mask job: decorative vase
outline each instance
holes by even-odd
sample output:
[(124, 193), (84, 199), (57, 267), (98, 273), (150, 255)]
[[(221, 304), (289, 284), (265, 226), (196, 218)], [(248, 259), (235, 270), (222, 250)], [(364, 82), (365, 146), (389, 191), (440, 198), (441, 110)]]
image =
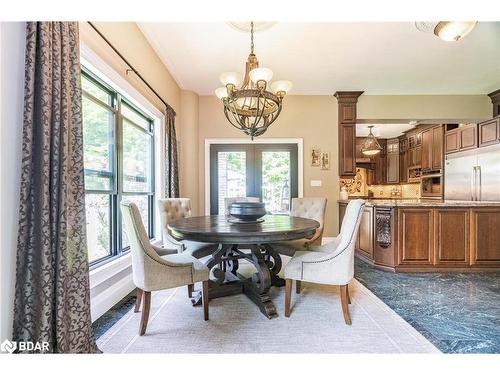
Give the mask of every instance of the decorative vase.
[(340, 200), (348, 200), (348, 193), (345, 187), (342, 187), (340, 191)]

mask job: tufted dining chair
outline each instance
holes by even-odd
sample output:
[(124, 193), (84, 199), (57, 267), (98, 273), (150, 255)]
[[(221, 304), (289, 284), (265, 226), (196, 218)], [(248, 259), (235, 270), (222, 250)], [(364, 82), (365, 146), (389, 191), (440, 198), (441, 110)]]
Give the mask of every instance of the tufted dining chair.
[(229, 211), (232, 204), (236, 202), (260, 202), (260, 198), (258, 197), (233, 197), (229, 198), (225, 198), (224, 200), (225, 208), (225, 214), (229, 216)]
[[(345, 323), (350, 325), (351, 321), (348, 309), (348, 305), (350, 301), (348, 288), (348, 284), (352, 281), (354, 274), (354, 250), (362, 213), (365, 201), (361, 199), (349, 201), (342, 224), (340, 233), (333, 242), (311, 249), (314, 251), (297, 251), (285, 268), (284, 272), (285, 276), (285, 316), (290, 317), (290, 306), (291, 298), (292, 280), (296, 280), (299, 286), (302, 281), (321, 284), (334, 285), (340, 285), (341, 304)], [(297, 293), (300, 293), (300, 287), (297, 287)]]
[(326, 198), (292, 198), (292, 206), (290, 215), (300, 217), (311, 219), (318, 221), (320, 225), (316, 230), (315, 234), (311, 238), (280, 242), (273, 245), (273, 248), (282, 255), (293, 256), (296, 251), (302, 251), (307, 250), (312, 246), (321, 245), (324, 227), (324, 219), (326, 210), (327, 200)]
[(135, 310), (138, 313), (143, 299), (142, 313), (139, 331), (139, 335), (145, 335), (148, 322), (151, 302), (151, 292), (153, 291), (192, 285), (197, 282), (202, 282), (202, 296), (205, 320), (209, 320), (208, 299), (208, 291), (209, 269), (197, 259), (186, 253), (177, 253), (159, 256), (150, 243), (138, 209), (136, 203), (121, 203), (122, 215), (126, 233), (131, 247), (133, 281), (136, 287), (137, 295)]
[(179, 253), (186, 251), (197, 258), (201, 258), (210, 254), (217, 248), (216, 244), (191, 241), (177, 241), (171, 234), (168, 228), (168, 224), (176, 220), (192, 217), (191, 203), (189, 198), (166, 198), (164, 199), (158, 199), (158, 205), (162, 229), (162, 234), (163, 246), (167, 248), (173, 248), (177, 249)]

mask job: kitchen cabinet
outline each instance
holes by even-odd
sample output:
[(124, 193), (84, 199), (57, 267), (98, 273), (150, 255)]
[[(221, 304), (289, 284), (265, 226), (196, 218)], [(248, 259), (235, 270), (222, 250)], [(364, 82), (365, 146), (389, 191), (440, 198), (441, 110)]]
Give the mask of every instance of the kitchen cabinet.
[(441, 125), (429, 128), (422, 131), (422, 136), (421, 167), (422, 171), (438, 170), (442, 168), (443, 150), (442, 141), (443, 143), (443, 129)]
[(399, 183), (399, 138), (394, 138), (396, 139), (391, 139), (387, 140), (387, 170), (386, 181), (388, 184), (392, 184)]
[(500, 116), (492, 119), (478, 124), (478, 146), (481, 147), (490, 145), (495, 144), (500, 142)]
[(338, 102), (338, 126), (339, 132), (338, 136), (339, 142), (339, 152), (338, 156), (339, 164), (339, 175), (342, 177), (353, 177), (356, 173), (356, 162), (355, 158), (356, 146), (356, 109), (358, 97), (364, 92), (361, 91), (339, 91), (334, 94)]
[(443, 140), (444, 126), (440, 125), (433, 128), (433, 145), (432, 150), (433, 148), (432, 169), (437, 170), (442, 169), (444, 156), (443, 149)]
[(357, 251), (369, 259), (373, 259), (373, 207), (365, 206), (362, 213), (359, 230)]
[(386, 139), (377, 139), (382, 148), (381, 152), (377, 154), (372, 157), (373, 164), (373, 168), (367, 171), (367, 185), (381, 185), (387, 183), (387, 166), (386, 143)]
[[(367, 202), (363, 212), (356, 244), (356, 255), (362, 259), (381, 269), (399, 272), (435, 272), (448, 271), (461, 272), (469, 270), (483, 270), (500, 269), (500, 206), (479, 206), (469, 205), (457, 206), (438, 203), (434, 206), (408, 205), (404, 203), (387, 204), (386, 202), (379, 205), (376, 199)], [(339, 223), (342, 222), (347, 203), (339, 203)]]
[(471, 264), (479, 266), (500, 266), (500, 207), (488, 208), (475, 208), (471, 209), (470, 231), (471, 235)]
[(410, 148), (408, 151), (408, 167), (420, 167), (421, 165), (422, 146), (417, 146), (419, 147)]
[(478, 142), (477, 129), (478, 127), (476, 123), (472, 123), (470, 124), (461, 125), (453, 129), (447, 130), (445, 134), (445, 153), (447, 154), (455, 152), (462, 151), (475, 148), (478, 146)]
[(406, 151), (400, 153), (399, 158), (399, 179), (400, 183), (404, 183), (407, 182), (407, 177), (408, 173), (407, 168), (408, 170), (408, 164), (407, 155), (408, 155)]
[(474, 124), (472, 126), (468, 126), (461, 130), (460, 133), (460, 148), (461, 152), (463, 150), (472, 149), (477, 147), (477, 126), (478, 125)]
[(424, 172), (432, 169), (433, 151), (433, 132), (432, 128), (422, 131), (422, 147), (421, 168)]
[(453, 129), (455, 130), (448, 131), (446, 132), (445, 137), (445, 153), (447, 154), (459, 151), (460, 147), (459, 140), (459, 134), (458, 129)]
[[(373, 255), (374, 227), (373, 228), (374, 222), (374, 208), (370, 206), (365, 206), (362, 213), (359, 229), (358, 235), (356, 241), (356, 252), (364, 257), (369, 259), (373, 259)], [(339, 202), (339, 233), (340, 229), (347, 205), (347, 203)]]
[(433, 243), (434, 239), (433, 226), (433, 210), (430, 208), (401, 208), (398, 210), (399, 222), (399, 237), (400, 245), (398, 263), (399, 265), (426, 266), (433, 264)]
[(435, 265), (439, 266), (466, 267), (469, 263), (469, 221), (469, 209), (465, 208), (440, 208), (435, 210), (434, 215), (434, 220), (435, 224), (434, 229), (435, 246), (434, 251), (435, 257), (434, 261)]
[(390, 184), (396, 184), (400, 182), (399, 179), (399, 154), (395, 154), (393, 153), (387, 155), (387, 183)]

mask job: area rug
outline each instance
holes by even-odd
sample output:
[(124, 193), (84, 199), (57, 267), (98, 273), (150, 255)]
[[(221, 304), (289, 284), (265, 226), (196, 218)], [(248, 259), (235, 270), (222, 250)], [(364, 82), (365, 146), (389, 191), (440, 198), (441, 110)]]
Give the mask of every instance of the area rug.
[(98, 346), (105, 353), (439, 353), (438, 349), (366, 288), (354, 279), (350, 286), (351, 303), (350, 310), (353, 325), (349, 326), (344, 323), (337, 287), (303, 283), (302, 294), (292, 294), (292, 309), (290, 318), (284, 317), (284, 288), (271, 287), (270, 294), (278, 309), (279, 317), (269, 320), (261, 312), (244, 294), (215, 299), (210, 302), (210, 321), (203, 321), (203, 310), (201, 306), (193, 307), (188, 299), (186, 287), (152, 293), (151, 313), (146, 335), (137, 336), (141, 313), (135, 313), (131, 310), (98, 339)]

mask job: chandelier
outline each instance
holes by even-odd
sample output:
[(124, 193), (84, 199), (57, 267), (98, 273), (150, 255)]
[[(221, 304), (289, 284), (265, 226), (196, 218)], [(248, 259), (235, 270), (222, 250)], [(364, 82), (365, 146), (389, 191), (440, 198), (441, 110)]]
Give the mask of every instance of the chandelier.
[(224, 109), (224, 113), (228, 121), (236, 128), (253, 138), (262, 135), (268, 128), (278, 117), (282, 109), (282, 101), (284, 97), (290, 90), (292, 86), (292, 82), (284, 80), (276, 81), (270, 84), (273, 74), (271, 70), (267, 68), (260, 68), (258, 60), (254, 52), (254, 23), (250, 22), (250, 53), (247, 60), (244, 79), (242, 79), (240, 74), (235, 72), (228, 72), (221, 74), (220, 81), (224, 86), (215, 90), (216, 96), (223, 101)]

